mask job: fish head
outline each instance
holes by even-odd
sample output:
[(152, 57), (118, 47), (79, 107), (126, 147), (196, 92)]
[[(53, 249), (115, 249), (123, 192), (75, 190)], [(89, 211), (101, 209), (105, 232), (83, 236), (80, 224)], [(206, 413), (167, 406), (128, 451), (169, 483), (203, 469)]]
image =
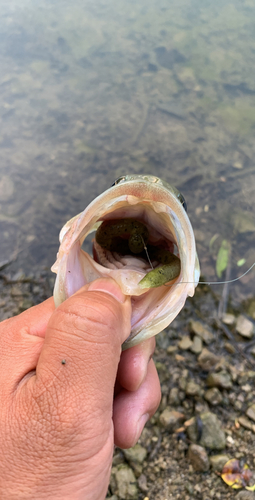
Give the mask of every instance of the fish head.
[[(157, 177), (149, 175), (131, 175), (119, 177), (111, 187), (90, 203), (86, 209), (66, 223), (60, 232), (60, 245), (56, 261), (51, 270), (57, 274), (54, 290), (54, 299), (57, 306), (85, 285), (101, 277), (111, 277), (118, 283), (123, 293), (130, 296), (132, 307), (131, 330), (130, 335), (123, 345), (123, 349), (136, 345), (144, 340), (157, 334), (170, 324), (184, 306), (187, 296), (193, 296), (200, 275), (199, 264), (196, 252), (194, 233), (186, 211), (186, 203), (181, 193), (175, 188)], [(105, 249), (100, 246), (95, 239), (93, 243), (93, 256), (83, 250), (81, 245), (90, 233), (96, 232), (105, 221), (123, 220), (132, 219), (140, 222), (145, 225), (148, 230), (150, 244), (158, 246), (162, 245), (180, 258), (180, 274), (168, 283), (158, 286), (145, 288), (138, 284), (151, 269), (151, 261), (135, 255), (123, 255), (115, 251)]]

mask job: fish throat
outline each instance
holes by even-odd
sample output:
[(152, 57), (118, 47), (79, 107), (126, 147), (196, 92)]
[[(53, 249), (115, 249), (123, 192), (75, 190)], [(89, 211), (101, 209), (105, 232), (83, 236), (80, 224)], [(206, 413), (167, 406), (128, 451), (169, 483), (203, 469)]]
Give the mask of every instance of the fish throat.
[[(150, 242), (151, 238), (150, 231), (144, 223), (134, 218), (125, 218), (121, 219), (104, 220), (97, 230), (95, 238), (98, 245), (102, 248), (111, 252), (115, 252), (123, 256), (134, 256), (139, 258), (143, 261), (147, 260), (152, 268), (138, 283), (141, 288), (155, 288), (166, 284), (179, 276), (181, 269), (181, 265), (179, 257), (173, 253), (168, 248), (169, 244), (163, 239), (154, 244)], [(154, 263), (155, 269), (152, 263)]]

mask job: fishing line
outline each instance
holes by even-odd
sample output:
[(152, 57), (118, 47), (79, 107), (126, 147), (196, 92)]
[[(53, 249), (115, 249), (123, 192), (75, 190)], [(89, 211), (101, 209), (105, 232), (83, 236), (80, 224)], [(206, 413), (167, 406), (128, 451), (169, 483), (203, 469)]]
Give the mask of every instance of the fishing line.
[[(240, 276), (236, 278), (230, 280), (222, 281), (198, 281), (198, 283), (197, 284), (210, 285), (229, 284), (238, 281), (250, 272), (255, 265), (255, 261), (247, 271)], [(152, 270), (154, 270), (152, 263), (150, 259), (146, 244), (145, 243), (143, 238), (140, 234), (140, 236), (142, 240), (147, 257)], [(196, 282), (195, 281), (191, 281), (185, 282), (187, 281), (183, 281), (181, 282), (168, 285), (166, 284), (163, 286), (170, 286), (184, 284), (196, 284)]]
[(207, 285), (216, 284), (221, 284), (232, 283), (237, 281), (244, 277), (247, 273), (248, 274), (255, 265), (255, 262), (254, 262), (247, 271), (240, 276), (236, 278), (231, 280), (223, 281), (217, 282), (219, 281), (207, 282), (200, 282), (199, 280), (198, 284), (209, 284)]
[(255, 266), (255, 262), (254, 262), (247, 271), (240, 276), (231, 280), (221, 281), (202, 281), (194, 282), (196, 281), (191, 281), (185, 282), (187, 281), (182, 281), (178, 283), (168, 284), (170, 285), (165, 284), (164, 286), (171, 286), (183, 284), (194, 284), (211, 285), (227, 284), (235, 282), (241, 279), (242, 278), (251, 271), (251, 269)]
[(147, 247), (142, 236), (143, 235), (138, 235), (141, 237), (144, 247), (144, 249), (146, 253), (148, 260), (152, 270), (154, 270), (153, 266), (151, 262), (147, 248)]

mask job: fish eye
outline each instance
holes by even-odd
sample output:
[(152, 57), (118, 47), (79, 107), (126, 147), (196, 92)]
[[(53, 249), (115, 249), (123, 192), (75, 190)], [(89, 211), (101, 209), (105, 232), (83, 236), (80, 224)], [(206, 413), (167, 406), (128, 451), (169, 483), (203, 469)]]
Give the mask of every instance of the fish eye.
[(117, 178), (111, 186), (112, 187), (124, 181), (125, 181), (126, 177), (127, 176), (121, 176)]
[(178, 198), (186, 212), (187, 212), (187, 204), (183, 195), (181, 194), (183, 193), (179, 193), (178, 196)]

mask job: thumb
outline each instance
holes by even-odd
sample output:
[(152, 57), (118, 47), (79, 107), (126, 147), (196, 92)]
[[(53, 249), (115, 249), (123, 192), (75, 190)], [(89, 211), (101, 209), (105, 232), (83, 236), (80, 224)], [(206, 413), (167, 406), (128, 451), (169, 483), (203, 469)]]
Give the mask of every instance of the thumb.
[(111, 279), (99, 279), (83, 288), (59, 306), (53, 313), (48, 323), (44, 342), (38, 362), (33, 383), (34, 396), (47, 392), (47, 396), (52, 402), (57, 396), (57, 404), (66, 408), (66, 402), (73, 407), (77, 407), (86, 414), (99, 413), (105, 418), (105, 412), (112, 412), (113, 391), (121, 350), (121, 345), (130, 333), (131, 304), (129, 298), (123, 295), (117, 283)]

